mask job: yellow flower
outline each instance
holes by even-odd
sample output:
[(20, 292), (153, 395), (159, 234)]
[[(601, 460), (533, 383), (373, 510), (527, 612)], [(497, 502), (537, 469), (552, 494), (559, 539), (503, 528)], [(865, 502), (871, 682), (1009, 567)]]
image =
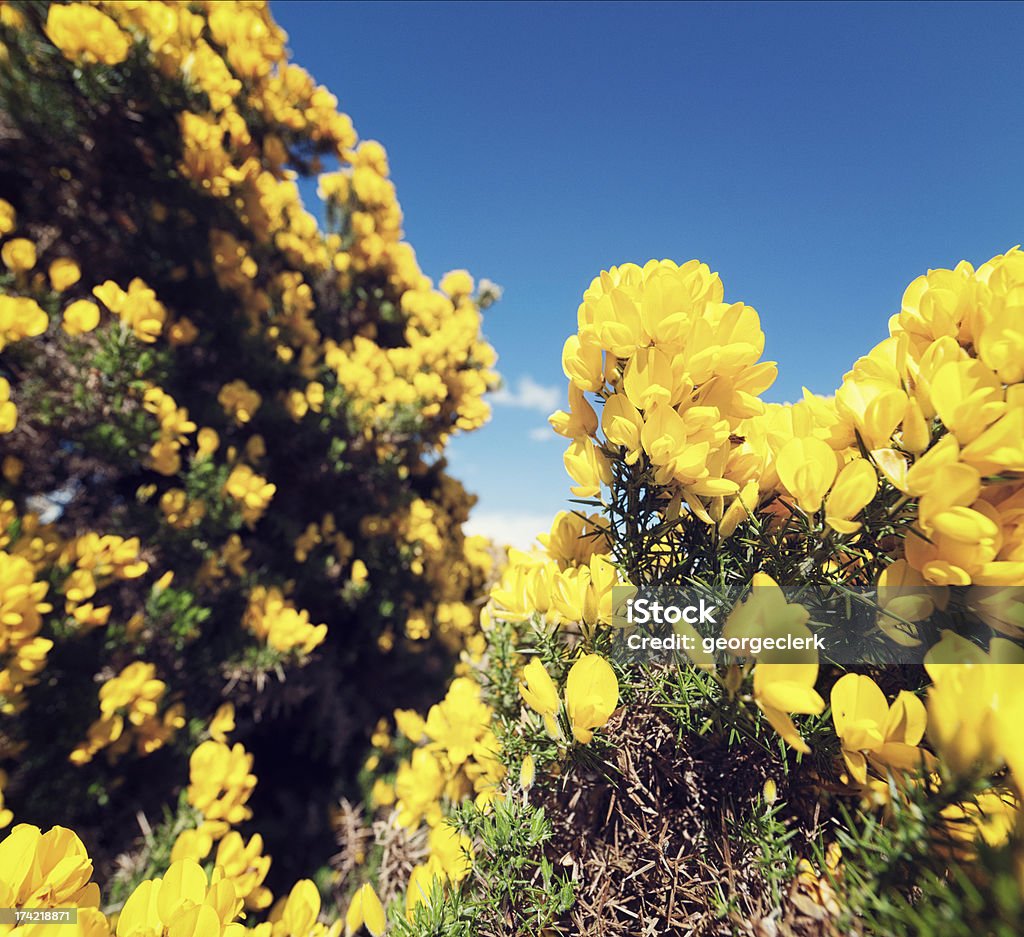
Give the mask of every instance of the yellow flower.
[(208, 856), (213, 847), (213, 838), (209, 829), (201, 825), (199, 828), (183, 830), (177, 837), (171, 851), (170, 860), (172, 864), (182, 859), (191, 859), (199, 863)]
[(523, 669), (524, 682), (519, 683), (519, 691), (523, 699), (531, 708), (542, 716), (549, 735), (553, 738), (561, 738), (561, 731), (555, 718), (560, 704), (557, 688), (538, 657), (534, 657)]
[(835, 729), (842, 743), (844, 760), (852, 778), (861, 784), (866, 784), (868, 760), (883, 769), (888, 767), (901, 771), (914, 771), (928, 764), (928, 754), (917, 747), (925, 732), (927, 717), (924, 705), (918, 697), (907, 691), (901, 691), (890, 707), (881, 690), (870, 677), (849, 673), (840, 678), (832, 688), (830, 702)]
[(920, 573), (911, 567), (904, 558), (891, 563), (880, 575), (877, 584), (878, 603), (881, 610), (877, 618), (878, 627), (892, 640), (898, 644), (909, 647), (917, 646), (921, 643), (915, 623), (925, 620), (934, 612), (937, 594), (944, 592), (941, 588), (929, 587)]
[(128, 291), (124, 290), (113, 281), (109, 280), (98, 286), (94, 287), (92, 292), (111, 312), (119, 317), (126, 326), (130, 328), (139, 340), (146, 343), (153, 343), (161, 333), (167, 317), (166, 309), (153, 292), (140, 278), (133, 278), (129, 284)]
[(567, 472), (576, 483), (570, 490), (579, 498), (594, 498), (600, 496), (601, 484), (610, 485), (612, 478), (611, 467), (607, 459), (601, 451), (597, 449), (592, 441), (584, 436), (573, 441), (562, 458)]
[(492, 712), (490, 708), (481, 698), (481, 686), (468, 677), (455, 677), (444, 699), (430, 708), (425, 724), (425, 731), (429, 738), (446, 751), (448, 759), (453, 766), (462, 765), (469, 758), (476, 743), (489, 729)]
[(957, 361), (950, 361), (938, 368), (931, 381), (931, 401), (944, 426), (955, 435), (961, 445), (966, 445), (976, 439), (983, 431), (1006, 411), (1002, 384), (997, 375), (978, 360), (968, 359)]
[(223, 488), (227, 494), (241, 503), (242, 516), (250, 528), (254, 526), (270, 503), (277, 489), (275, 485), (269, 482), (245, 464), (238, 464), (233, 468)]
[(566, 707), (575, 740), (583, 744), (589, 743), (593, 736), (593, 730), (605, 724), (618, 704), (619, 694), (618, 681), (610, 665), (600, 655), (588, 654), (580, 658), (570, 670), (567, 678), (565, 694)]
[(381, 937), (386, 928), (386, 920), (383, 907), (372, 886), (368, 883), (364, 883), (357, 891), (350, 904), (345, 916), (346, 935), (350, 937), (363, 926), (375, 937)]
[(187, 793), (189, 803), (201, 812), (208, 821), (222, 820), (233, 825), (251, 818), (251, 811), (246, 805), (256, 784), (256, 778), (251, 772), (253, 758), (239, 742), (229, 749), (227, 745), (210, 739), (200, 744), (192, 753), (189, 764), (190, 782)]
[(458, 883), (467, 877), (472, 868), (473, 852), (471, 840), (445, 820), (431, 830), (428, 839), (431, 857), (436, 858), (445, 875), (452, 883)]
[(430, 905), (433, 899), (438, 892), (440, 884), (443, 880), (443, 874), (438, 866), (437, 860), (432, 857), (426, 862), (415, 866), (410, 874), (406, 897), (406, 919), (412, 922), (416, 907), (422, 904)]
[(455, 301), (472, 293), (474, 286), (473, 278), (465, 269), (449, 271), (442, 278), (439, 285), (440, 290)]
[(634, 464), (639, 458), (641, 446), (641, 434), (644, 424), (643, 418), (637, 409), (624, 394), (615, 394), (606, 400), (601, 416), (601, 428), (607, 440), (614, 445), (621, 446), (627, 450), (626, 457), (627, 464)]
[(220, 444), (220, 439), (218, 433), (213, 429), (209, 427), (203, 427), (198, 430), (196, 437), (197, 447), (197, 453), (200, 458), (207, 458), (216, 452)]
[(818, 664), (814, 663), (759, 663), (754, 670), (754, 698), (758, 707), (785, 742), (798, 751), (808, 755), (810, 750), (788, 714), (820, 714), (824, 709), (825, 703), (814, 689), (814, 684), (817, 678)]
[(574, 335), (568, 338), (564, 344), (562, 355), (563, 370), (567, 378), (582, 391), (598, 391), (604, 383), (603, 370), (603, 351), (597, 344), (582, 344), (580, 338)]
[(6, 828), (13, 820), (13, 812), (5, 806), (4, 797), (4, 788), (7, 784), (7, 775), (5, 771), (0, 771), (0, 829)]
[(49, 321), (47, 315), (35, 300), (27, 297), (16, 297), (0, 295), (0, 352), (8, 344), (18, 341), (26, 337), (35, 337), (45, 332)]
[(426, 748), (416, 748), (408, 761), (401, 762), (396, 773), (395, 785), (399, 825), (408, 828), (415, 828), (424, 819), (434, 825), (440, 818), (441, 812), (439, 800), (444, 789), (446, 780), (440, 764), (434, 754)]
[(776, 459), (776, 468), (781, 482), (794, 498), (801, 509), (810, 514), (814, 513), (821, 507), (822, 501), (836, 477), (837, 465), (836, 453), (824, 442), (814, 437), (792, 439), (783, 446)]
[(79, 281), (81, 274), (79, 266), (72, 258), (60, 257), (52, 261), (48, 269), (48, 275), (52, 288), (57, 292), (62, 292)]
[(218, 401), (228, 415), (234, 418), (236, 422), (242, 425), (250, 421), (261, 403), (261, 396), (243, 380), (235, 380), (223, 386), (218, 395)]
[(303, 879), (296, 882), (284, 904), (279, 921), (284, 935), (309, 935), (321, 910), (321, 898), (315, 883), (307, 879)]
[(49, 8), (45, 28), (46, 34), (68, 59), (75, 62), (98, 63), (111, 66), (121, 63), (127, 58), (130, 47), (130, 38), (117, 25), (114, 20), (95, 7), (82, 3), (54, 4)]
[(89, 332), (96, 328), (100, 320), (100, 310), (96, 304), (87, 300), (77, 300), (64, 309), (62, 327), (66, 333), (73, 336)]
[(11, 433), (17, 424), (18, 414), (16, 405), (10, 399), (10, 383), (6, 378), (0, 377), (0, 434)]
[(1020, 676), (1024, 653), (1019, 646), (1005, 639), (993, 637), (987, 654), (975, 645), (949, 631), (944, 631), (941, 640), (930, 649), (925, 659), (925, 667), (933, 681), (928, 693), (928, 736), (940, 758), (955, 775), (964, 776), (989, 772), (1005, 762), (1011, 770), (1019, 792), (1024, 791), (1024, 700), (1019, 691)]
[(846, 464), (840, 471), (825, 502), (825, 521), (832, 529), (843, 534), (851, 534), (860, 529), (861, 524), (852, 520), (874, 497), (878, 487), (878, 479), (874, 468), (866, 459), (856, 458)]
[(168, 340), (172, 346), (176, 347), (189, 345), (195, 341), (199, 334), (199, 330), (189, 318), (185, 317), (181, 317), (171, 324), (168, 330)]
[(31, 270), (37, 263), (37, 254), (35, 244), (26, 238), (15, 238), (6, 242), (0, 250), (0, 257), (9, 270), (15, 273), (21, 273)]
[(686, 387), (677, 380), (673, 370), (672, 361), (664, 351), (654, 346), (637, 350), (630, 359), (623, 378), (623, 388), (630, 403), (639, 410), (647, 411), (657, 404), (663, 404), (669, 407), (676, 405), (692, 387)]
[(567, 438), (575, 438), (581, 436), (591, 436), (595, 434), (597, 429), (597, 416), (591, 405), (587, 402), (583, 393), (576, 385), (570, 382), (568, 390), (570, 409), (568, 413), (561, 410), (555, 412), (548, 418), (548, 422), (557, 433)]
[(16, 227), (16, 213), (12, 205), (4, 199), (0, 199), (0, 235), (5, 235), (11, 232)]
[(221, 705), (214, 714), (209, 726), (211, 738), (224, 744), (227, 740), (227, 734), (231, 732), (236, 728), (234, 707), (232, 703), (228, 702)]
[(116, 930), (117, 937), (147, 937), (154, 934), (190, 934), (218, 937), (236, 926), (231, 923), (240, 910), (241, 903), (237, 898), (231, 883), (219, 878), (211, 885), (203, 868), (193, 859), (186, 858), (173, 862), (162, 879), (146, 880), (139, 884), (129, 897), (119, 913)]
[(219, 844), (215, 859), (215, 868), (220, 869), (225, 879), (233, 885), (236, 898), (241, 899), (247, 908), (260, 909), (268, 907), (274, 896), (263, 884), (271, 863), (271, 857), (262, 854), (263, 840), (259, 834), (254, 834), (246, 844), (237, 831), (229, 831)]
[[(807, 625), (811, 613), (798, 603), (789, 603), (783, 591), (770, 575), (759, 572), (753, 576), (750, 596), (729, 613), (721, 635), (728, 639), (739, 639), (745, 641), (768, 638), (779, 639), (790, 636), (808, 642), (812, 635)], [(794, 651), (763, 650), (756, 658), (763, 662), (793, 661)], [(811, 648), (806, 655), (807, 661), (817, 661), (816, 652)], [(805, 660), (802, 652), (799, 660)]]
[(38, 827), (19, 823), (0, 844), (0, 893), (8, 906), (46, 908), (86, 905), (99, 906), (99, 888), (89, 881), (93, 872), (93, 863), (79, 837), (67, 828), (54, 826), (44, 834)]
[(894, 432), (904, 418), (908, 404), (907, 394), (900, 388), (885, 381), (866, 378), (855, 371), (844, 382), (836, 394), (836, 407), (841, 416), (853, 423), (867, 447), (873, 449), (887, 446)]
[(374, 808), (385, 807), (391, 806), (395, 803), (396, 797), (394, 786), (382, 778), (377, 778), (373, 784), (370, 796), (370, 800)]
[(425, 720), (413, 710), (395, 709), (394, 714), (395, 723), (398, 730), (410, 741), (417, 744), (425, 738)]
[(269, 646), (282, 653), (294, 651), (309, 654), (325, 640), (327, 632), (326, 624), (315, 625), (311, 623), (308, 611), (296, 609), (290, 601), (286, 600), (278, 588), (257, 586), (251, 592), (247, 609), (243, 618), (244, 626)]

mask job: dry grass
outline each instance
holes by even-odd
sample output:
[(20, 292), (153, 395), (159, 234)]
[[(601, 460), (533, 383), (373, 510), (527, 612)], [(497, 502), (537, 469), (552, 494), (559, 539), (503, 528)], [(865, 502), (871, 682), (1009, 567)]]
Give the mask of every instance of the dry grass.
[[(649, 702), (633, 705), (616, 715), (607, 730), (615, 746), (609, 771), (575, 771), (562, 786), (542, 792), (542, 801), (554, 828), (550, 857), (576, 879), (578, 901), (570, 913), (571, 932), (587, 937), (639, 937), (675, 934), (700, 936), (741, 934), (756, 937), (829, 937), (838, 933), (825, 910), (792, 885), (781, 902), (776, 902), (760, 865), (757, 845), (745, 841), (736, 832), (759, 798), (768, 779), (775, 780), (780, 796), (788, 800), (797, 779), (786, 777), (778, 757), (752, 743), (731, 745), (692, 734), (677, 739), (677, 729), (667, 716)], [(809, 840), (818, 818), (812, 806), (810, 815), (788, 817), (790, 828), (797, 829), (797, 842)], [(816, 804), (813, 791), (801, 791), (793, 803)]]

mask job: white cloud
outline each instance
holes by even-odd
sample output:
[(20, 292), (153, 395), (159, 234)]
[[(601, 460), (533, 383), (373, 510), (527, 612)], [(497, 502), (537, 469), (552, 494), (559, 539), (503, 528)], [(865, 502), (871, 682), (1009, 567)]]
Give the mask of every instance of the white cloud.
[(537, 535), (549, 531), (553, 517), (543, 514), (499, 511), (491, 512), (473, 513), (464, 528), (467, 534), (487, 536), (500, 545), (512, 546), (525, 550), (530, 548)]
[(535, 442), (550, 442), (559, 437), (549, 425), (531, 428), (528, 434), (530, 439)]
[(489, 401), (495, 404), (537, 411), (546, 415), (559, 408), (562, 402), (563, 392), (560, 387), (539, 384), (529, 375), (524, 375), (518, 379), (513, 390), (509, 384), (488, 396)]

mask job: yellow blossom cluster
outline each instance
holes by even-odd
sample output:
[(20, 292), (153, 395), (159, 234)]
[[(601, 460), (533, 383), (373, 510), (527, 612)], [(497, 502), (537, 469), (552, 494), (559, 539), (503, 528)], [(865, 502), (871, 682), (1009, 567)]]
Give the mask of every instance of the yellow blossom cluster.
[(258, 780), (252, 772), (253, 758), (239, 742), (230, 747), (224, 743), (211, 739), (200, 744), (192, 753), (189, 764), (190, 778), (187, 794), (189, 803), (202, 813), (205, 821), (216, 838), (226, 833), (229, 827), (251, 818), (251, 810), (246, 805)]
[(426, 719), (411, 710), (399, 710), (394, 713), (398, 731), (417, 746), (410, 757), (399, 764), (392, 790), (380, 790), (386, 800), (394, 799), (397, 822), (403, 827), (414, 828), (425, 822), (433, 828), (442, 821), (442, 802), (458, 802), (472, 795), (483, 806), (497, 795), (497, 786), (505, 772), (499, 757), (499, 746), (491, 727), (492, 709), (482, 700), (480, 685), (469, 677), (457, 677), (452, 682), (444, 699), (429, 709)]
[[(46, 313), (36, 299), (28, 296), (8, 295), (0, 295), (0, 351), (20, 340), (41, 335), (46, 331), (49, 321)], [(22, 275), (36, 266), (37, 254), (35, 244), (26, 238), (10, 238), (5, 241), (0, 249), (0, 259), (11, 272), (17, 275)], [(17, 214), (9, 202), (0, 198), (0, 234), (7, 234), (15, 229)], [(16, 412), (8, 417), (12, 428)]]
[(266, 510), (276, 491), (276, 485), (257, 473), (249, 466), (240, 462), (233, 468), (224, 485), (224, 491), (239, 503), (242, 516), (248, 526), (253, 527)]
[(223, 386), (218, 395), (218, 401), (230, 417), (240, 424), (248, 423), (261, 404), (261, 396), (243, 380), (235, 380)]
[(33, 298), (4, 295), (0, 299), (0, 350), (11, 344), (25, 338), (38, 336), (47, 329), (48, 319), (45, 312)]
[[(583, 745), (593, 740), (593, 730), (606, 724), (619, 702), (618, 680), (609, 663), (598, 654), (585, 654), (573, 664), (567, 675), (565, 689), (565, 711), (574, 739)], [(561, 705), (556, 685), (538, 658), (534, 658), (523, 668), (523, 681), (519, 685), (520, 694), (529, 707), (542, 716), (546, 729), (552, 738), (561, 739), (563, 735), (556, 717)]]
[(402, 307), (407, 317), (406, 345), (390, 348), (382, 347), (371, 338), (360, 334), (341, 346), (330, 341), (325, 344), (325, 361), (349, 399), (351, 412), (366, 431), (392, 423), (396, 417), (420, 413), (422, 419), (434, 419), (444, 410), (451, 413), (452, 427), (467, 431), (479, 427), (487, 418), (490, 410), (480, 397), (497, 381), (490, 371), (496, 360), (490, 347), (473, 341), (480, 328), (480, 313), (468, 297), (456, 307), (445, 295), (429, 290), (409, 290), (402, 295)]
[[(393, 783), (378, 777), (373, 789), (373, 801), (376, 807), (392, 807), (394, 823), (413, 831), (425, 823), (428, 828), (428, 856), (412, 868), (406, 890), (406, 916), (411, 920), (416, 907), (429, 900), (435, 889), (463, 881), (472, 870), (473, 842), (445, 819), (446, 807), (471, 798), (483, 809), (503, 795), (498, 788), (505, 775), (497, 739), (492, 729), (493, 709), (482, 699), (481, 686), (471, 677), (459, 676), (452, 681), (443, 700), (431, 707), (425, 719), (413, 710), (395, 710), (394, 717), (397, 731), (415, 745), (409, 758), (399, 762)], [(375, 736), (376, 743), (386, 747), (388, 736), (382, 726)], [(375, 770), (378, 756), (373, 756), (368, 766)]]
[[(832, 399), (806, 394), (795, 406), (770, 406), (764, 417), (750, 419), (739, 429), (747, 448), (761, 460), (760, 494), (777, 492), (809, 515), (823, 508), (825, 522), (840, 534), (855, 534), (861, 525), (853, 519), (874, 497), (882, 479), (917, 503), (916, 534), (905, 538), (905, 558), (913, 577), (930, 586), (1012, 586), (1024, 581), (1024, 528), (1021, 524), (1024, 411), (1020, 360), (1024, 347), (1016, 321), (1024, 275), (1024, 255), (1016, 248), (976, 269), (962, 261), (954, 270), (936, 269), (912, 282), (904, 294), (901, 310), (890, 319), (890, 335), (855, 363)], [(757, 492), (746, 500), (740, 519), (757, 505)]]
[(139, 578), (149, 570), (149, 564), (140, 557), (141, 546), (137, 537), (127, 539), (114, 535), (101, 535), (90, 532), (76, 538), (65, 546), (61, 556), (62, 563), (75, 566), (64, 581), (62, 589), (65, 599), (65, 610), (75, 621), (79, 629), (86, 630), (107, 624), (112, 610), (111, 605), (98, 605), (93, 601), (98, 591), (116, 580), (130, 580)]
[(294, 554), (297, 562), (301, 563), (306, 562), (312, 552), (321, 545), (329, 546), (332, 559), (341, 564), (346, 564), (353, 554), (353, 544), (338, 528), (334, 513), (327, 512), (319, 522), (310, 522), (302, 533), (296, 538)]
[(12, 432), (17, 424), (17, 419), (18, 415), (16, 406), (10, 399), (10, 382), (5, 378), (0, 378), (0, 434), (4, 434)]
[[(245, 910), (258, 910), (268, 906), (270, 894), (259, 884), (267, 866), (256, 861), (261, 844), (256, 836), (245, 847), (235, 833), (224, 838), (211, 871), (207, 871), (192, 857), (174, 859), (163, 875), (139, 881), (117, 913), (107, 917), (100, 908), (100, 890), (92, 880), (93, 862), (77, 834), (58, 826), (44, 833), (38, 827), (21, 824), (0, 842), (0, 899), (9, 908), (74, 909), (77, 916), (77, 932), (86, 937), (171, 937), (175, 935), (202, 935), (206, 937), (240, 937), (247, 932)], [(320, 923), (321, 897), (313, 882), (304, 878), (272, 909), (267, 920), (251, 928), (255, 937), (338, 937), (344, 923), (352, 934), (364, 925), (374, 937), (384, 934), (385, 922), (382, 904), (368, 884), (362, 887), (350, 905), (345, 918), (330, 926)], [(20, 925), (16, 931), (24, 937), (40, 937), (55, 925), (41, 922)], [(12, 925), (3, 925), (3, 934), (14, 932)]]
[(66, 5), (58, 5), (49, 11), (46, 24), (46, 33), (53, 43), (72, 61), (86, 63), (99, 63), (110, 66), (117, 65), (127, 57), (131, 46), (130, 37), (118, 26), (116, 22), (96, 7), (83, 3), (73, 3)]
[(308, 612), (296, 609), (277, 587), (258, 586), (250, 593), (248, 606), (243, 618), (243, 625), (259, 639), (275, 650), (285, 654), (294, 651), (307, 655), (325, 640), (327, 633), (327, 624), (312, 625)]
[(1024, 796), (1024, 702), (1019, 691), (1021, 667), (1024, 662), (1024, 648), (1003, 638), (993, 638), (987, 653), (947, 631), (941, 640), (929, 650), (925, 666), (934, 684), (927, 690), (928, 735), (945, 764), (957, 775), (991, 773), (1004, 765), (1009, 768), (1019, 795)]
[(160, 707), (167, 693), (167, 684), (156, 677), (156, 669), (153, 664), (137, 661), (128, 665), (117, 675), (107, 680), (99, 690), (100, 717), (88, 728), (87, 738), (70, 753), (69, 758), (74, 765), (87, 764), (100, 750), (106, 750), (109, 759), (114, 760), (134, 745), (139, 755), (147, 755), (163, 747), (185, 723), (184, 707), (180, 702), (169, 705), (161, 714)]
[(107, 281), (93, 288), (92, 293), (112, 313), (121, 321), (123, 327), (131, 330), (140, 341), (147, 343), (154, 343), (162, 332), (167, 319), (167, 312), (164, 306), (156, 297), (156, 293), (139, 278), (133, 278), (126, 291), (113, 281)]
[(196, 430), (196, 424), (190, 419), (187, 409), (179, 406), (171, 396), (159, 387), (151, 387), (145, 391), (143, 399), (143, 408), (155, 416), (159, 425), (158, 438), (152, 445), (149, 451), (150, 461), (154, 470), (165, 476), (174, 476), (180, 471), (182, 463), (180, 453), (182, 446), (188, 444), (188, 436)]
[(178, 488), (170, 488), (160, 496), (159, 504), (160, 508), (170, 525), (179, 529), (186, 529), (194, 526), (201, 521), (206, 512), (205, 504), (200, 500), (190, 500), (185, 490)]
[[(577, 497), (594, 498), (612, 481), (609, 453), (620, 454), (628, 466), (642, 462), (654, 481), (684, 499), (696, 516), (708, 523), (722, 519), (725, 498), (736, 495), (755, 476), (758, 466), (740, 446), (736, 435), (742, 421), (764, 411), (759, 395), (773, 383), (777, 370), (772, 362), (759, 362), (765, 341), (756, 310), (742, 303), (724, 303), (722, 281), (705, 265), (693, 260), (680, 266), (668, 260), (614, 267), (591, 282), (578, 311), (578, 334), (568, 339), (562, 352), (563, 369), (570, 382), (570, 410), (556, 412), (550, 421), (557, 432), (573, 440), (565, 454), (565, 466), (576, 484), (572, 490)], [(584, 393), (596, 393), (603, 404), (600, 422)]]
[(53, 645), (51, 640), (40, 635), (43, 614), (52, 608), (45, 600), (49, 588), (46, 582), (36, 581), (33, 565), (24, 557), (0, 551), (0, 662), (3, 668), (0, 672), (0, 712), (10, 715), (23, 705), (23, 690), (34, 682), (45, 665), (46, 658)]
[(612, 616), (612, 589), (622, 583), (621, 575), (607, 551), (610, 546), (606, 523), (596, 514), (584, 519), (581, 515), (561, 512), (554, 519), (550, 533), (541, 536), (545, 551), (528, 553), (513, 549), (509, 551), (509, 560), (500, 580), (490, 591), (488, 616), (508, 621), (522, 621), (537, 613), (553, 624), (573, 621), (586, 631), (598, 624), (610, 624)]
[[(109, 932), (106, 920), (99, 910), (100, 893), (97, 885), (92, 882), (93, 863), (79, 837), (70, 830), (55, 825), (44, 834), (38, 827), (19, 823), (0, 843), (0, 900), (6, 908), (43, 908), (78, 907), (81, 931), (89, 937), (105, 937)], [(4, 924), (4, 934), (14, 930), (11, 925)], [(46, 924), (35, 924), (35, 928), (43, 932)], [(18, 928), (18, 932), (32, 930), (31, 926)]]

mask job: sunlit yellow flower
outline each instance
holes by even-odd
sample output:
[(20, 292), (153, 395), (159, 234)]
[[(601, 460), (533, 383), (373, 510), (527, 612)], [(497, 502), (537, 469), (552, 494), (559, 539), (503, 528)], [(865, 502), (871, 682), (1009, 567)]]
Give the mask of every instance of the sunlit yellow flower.
[(602, 484), (608, 485), (612, 478), (610, 464), (602, 452), (596, 448), (593, 442), (587, 438), (582, 437), (573, 441), (565, 453), (563, 459), (566, 470), (570, 476), (577, 484), (570, 489), (579, 498), (595, 498), (599, 496)]
[(792, 439), (783, 446), (776, 459), (776, 466), (780, 480), (794, 498), (801, 509), (812, 514), (819, 509), (836, 476), (838, 466), (835, 452), (825, 442), (813, 437)]
[(523, 669), (524, 682), (519, 684), (519, 691), (524, 700), (531, 708), (542, 716), (549, 735), (553, 738), (561, 738), (561, 731), (555, 718), (560, 705), (558, 690), (539, 658), (533, 657)]
[(37, 257), (36, 247), (33, 242), (25, 238), (15, 238), (6, 242), (0, 250), (0, 257), (7, 268), (15, 273), (23, 273), (29, 271), (36, 265)]
[(65, 332), (70, 335), (80, 335), (91, 331), (96, 328), (100, 320), (100, 310), (96, 304), (87, 300), (78, 300), (68, 305), (64, 310), (62, 326)]
[(48, 275), (52, 288), (57, 292), (62, 292), (79, 281), (81, 274), (79, 266), (73, 259), (66, 257), (59, 257), (52, 261), (48, 269)]
[(758, 707), (786, 743), (798, 751), (808, 755), (810, 750), (788, 714), (820, 714), (826, 705), (814, 688), (819, 666), (815, 663), (759, 663), (754, 669), (754, 699)]
[(565, 695), (566, 707), (575, 740), (583, 744), (589, 743), (593, 736), (593, 730), (605, 724), (618, 704), (619, 694), (618, 681), (610, 665), (597, 654), (586, 654), (572, 666), (567, 677)]
[(386, 928), (386, 921), (383, 907), (372, 887), (369, 883), (364, 883), (354, 895), (345, 915), (345, 927), (347, 937), (356, 933), (361, 927), (365, 926), (368, 932), (375, 937), (381, 937)]
[(0, 377), (0, 434), (11, 433), (17, 424), (18, 414), (17, 407), (10, 399), (10, 383), (6, 378)]
[(130, 48), (130, 39), (110, 17), (95, 7), (83, 3), (53, 4), (48, 10), (45, 28), (46, 34), (69, 60), (90, 63), (99, 63), (109, 66), (117, 65), (126, 59)]
[(16, 213), (12, 205), (4, 199), (0, 199), (0, 236), (5, 235), (13, 231), (16, 225)]
[(890, 707), (881, 690), (870, 677), (857, 674), (846, 674), (838, 680), (831, 691), (830, 704), (836, 732), (842, 743), (844, 760), (852, 778), (862, 784), (866, 783), (868, 761), (882, 769), (890, 768), (902, 771), (915, 771), (928, 764), (928, 754), (917, 747), (924, 735), (927, 719), (924, 705), (918, 697), (907, 691), (901, 691)]

